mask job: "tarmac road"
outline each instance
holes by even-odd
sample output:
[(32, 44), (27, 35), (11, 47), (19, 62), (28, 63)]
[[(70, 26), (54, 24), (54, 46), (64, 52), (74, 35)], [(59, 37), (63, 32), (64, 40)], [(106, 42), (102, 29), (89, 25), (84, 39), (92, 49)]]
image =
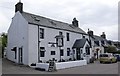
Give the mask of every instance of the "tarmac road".
[(2, 59), (0, 59), (0, 76), (2, 75)]
[(101, 64), (97, 61), (94, 63), (79, 67), (70, 68), (66, 69), (58, 70), (55, 72), (48, 72), (35, 70), (34, 68), (27, 67), (29, 66), (18, 65), (12, 62), (5, 59), (3, 59), (3, 69), (2, 67), (3, 74), (118, 74), (118, 63), (106, 64)]

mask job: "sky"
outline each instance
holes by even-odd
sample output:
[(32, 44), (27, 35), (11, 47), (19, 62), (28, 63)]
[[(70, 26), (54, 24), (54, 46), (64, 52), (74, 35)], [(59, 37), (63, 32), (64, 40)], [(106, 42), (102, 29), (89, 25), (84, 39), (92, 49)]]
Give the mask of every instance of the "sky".
[[(88, 28), (93, 31), (94, 31), (94, 34), (99, 36), (103, 33), (101, 32), (105, 32), (106, 35), (108, 40), (112, 40), (117, 41), (118, 39), (118, 4), (119, 0), (21, 0), (21, 1), (23, 4), (23, 11), (31, 13), (42, 16), (56, 20), (71, 24), (74, 17), (79, 21), (79, 27), (85, 31), (86, 33), (88, 30)], [(12, 20), (12, 18), (15, 14), (15, 4), (20, 1), (18, 0), (0, 0), (0, 20), (1, 18), (0, 25), (0, 33), (5, 32), (7, 33), (7, 29), (8, 30)]]

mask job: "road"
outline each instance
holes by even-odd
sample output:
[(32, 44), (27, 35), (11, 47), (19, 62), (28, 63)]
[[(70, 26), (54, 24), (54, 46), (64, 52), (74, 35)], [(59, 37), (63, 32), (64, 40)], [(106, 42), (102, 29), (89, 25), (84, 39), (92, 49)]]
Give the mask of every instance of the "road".
[(3, 69), (2, 67), (3, 74), (118, 74), (118, 63), (108, 64), (101, 64), (97, 61), (94, 63), (79, 67), (70, 68), (66, 69), (58, 70), (55, 72), (48, 72), (35, 70), (34, 68), (29, 68), (31, 67), (21, 65), (17, 65), (17, 64), (12, 62), (5, 59), (3, 59)]
[(0, 76), (2, 75), (2, 59), (0, 57)]

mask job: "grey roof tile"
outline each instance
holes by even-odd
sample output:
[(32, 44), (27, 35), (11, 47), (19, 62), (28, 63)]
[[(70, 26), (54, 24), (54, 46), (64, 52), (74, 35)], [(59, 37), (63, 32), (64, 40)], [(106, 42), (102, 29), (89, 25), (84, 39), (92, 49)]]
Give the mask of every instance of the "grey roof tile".
[(83, 48), (85, 44), (86, 41), (88, 41), (84, 38), (85, 39), (77, 39), (74, 44), (72, 48)]
[(98, 41), (107, 40), (99, 36), (95, 35), (94, 36), (94, 40), (96, 41)]
[(54, 20), (44, 17), (32, 14), (24, 12), (22, 14), (24, 18), (28, 21), (28, 23), (37, 25), (41, 25), (41, 26), (53, 28), (58, 29), (69, 31), (79, 33), (85, 34), (87, 33), (80, 28), (76, 27), (71, 24), (66, 23)]

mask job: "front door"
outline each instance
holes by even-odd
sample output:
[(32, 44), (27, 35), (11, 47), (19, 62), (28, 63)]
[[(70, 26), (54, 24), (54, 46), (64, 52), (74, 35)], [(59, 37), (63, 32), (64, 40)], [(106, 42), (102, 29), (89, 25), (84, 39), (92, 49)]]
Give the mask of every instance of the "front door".
[(23, 62), (23, 48), (21, 48), (23, 47), (19, 48), (19, 64), (22, 64)]
[(80, 52), (80, 48), (77, 48), (76, 51), (76, 59), (79, 60), (80, 60), (81, 55)]

